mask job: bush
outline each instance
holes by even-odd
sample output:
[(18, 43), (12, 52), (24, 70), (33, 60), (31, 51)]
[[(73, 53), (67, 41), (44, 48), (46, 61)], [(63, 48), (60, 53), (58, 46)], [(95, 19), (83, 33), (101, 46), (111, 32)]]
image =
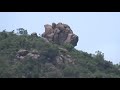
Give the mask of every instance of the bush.
[(55, 58), (59, 53), (58, 49), (56, 47), (50, 46), (50, 47), (46, 49), (46, 50), (41, 53), (48, 58), (52, 59), (51, 60)]
[(74, 46), (70, 44), (64, 44), (63, 47), (67, 49), (69, 51), (73, 50)]
[(75, 77), (79, 77), (79, 69), (75, 66), (71, 66), (69, 65), (65, 67), (63, 71), (64, 78), (65, 77), (71, 78)]

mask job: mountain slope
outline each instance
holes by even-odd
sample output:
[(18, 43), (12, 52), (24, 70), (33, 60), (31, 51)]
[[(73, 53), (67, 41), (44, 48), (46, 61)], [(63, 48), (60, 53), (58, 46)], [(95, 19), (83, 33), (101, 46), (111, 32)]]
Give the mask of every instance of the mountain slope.
[(86, 52), (80, 51), (75, 49), (72, 45), (68, 44), (59, 45), (48, 41), (44, 38), (39, 36), (25, 35), (17, 35), (12, 32), (8, 32), (2, 31), (4, 32), (0, 32), (0, 78), (110, 78), (108, 77), (113, 78), (120, 77), (120, 74), (119, 65), (113, 65), (112, 62), (104, 60), (104, 54), (101, 52), (100, 51), (96, 52), (96, 55), (90, 54), (89, 54)]

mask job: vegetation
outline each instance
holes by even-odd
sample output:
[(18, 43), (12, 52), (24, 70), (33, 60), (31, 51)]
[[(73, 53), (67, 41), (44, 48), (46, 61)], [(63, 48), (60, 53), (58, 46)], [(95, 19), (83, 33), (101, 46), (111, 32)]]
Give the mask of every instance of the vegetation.
[[(27, 30), (22, 29), (24, 33), (20, 32), (19, 31), (20, 35), (15, 34), (14, 31), (10, 32), (8, 32), (4, 30), (1, 32), (0, 33), (0, 78), (115, 78), (120, 77), (120, 65), (118, 64), (114, 65), (112, 62), (104, 60), (104, 54), (100, 51), (96, 51), (96, 54), (89, 54), (86, 52), (81, 51), (77, 50), (70, 45), (65, 45), (61, 46), (51, 43), (47, 43), (40, 37), (35, 38), (30, 35), (27, 34)], [(59, 47), (63, 48), (67, 50), (68, 50), (67, 53), (75, 59), (75, 63), (73, 64), (62, 63), (61, 65), (58, 65), (54, 63), (56, 56), (59, 56), (61, 52), (60, 53)], [(20, 49), (31, 50), (37, 50), (41, 57), (36, 60), (30, 57), (25, 58), (25, 60), (20, 60), (16, 59), (16, 55), (17, 53)]]

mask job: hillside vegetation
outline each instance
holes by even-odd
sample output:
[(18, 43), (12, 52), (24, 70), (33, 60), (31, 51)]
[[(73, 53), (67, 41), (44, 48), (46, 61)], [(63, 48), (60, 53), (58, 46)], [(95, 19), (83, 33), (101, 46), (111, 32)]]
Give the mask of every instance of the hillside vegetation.
[(86, 52), (80, 50), (76, 50), (71, 44), (67, 44), (59, 45), (48, 41), (44, 38), (40, 36), (36, 36), (28, 35), (26, 31), (26, 33), (21, 33), (21, 35), (18, 35), (13, 32), (15, 31), (9, 32), (5, 31), (0, 32), (0, 78), (115, 78), (120, 77), (120, 72), (119, 68), (120, 66), (117, 64), (115, 65), (111, 62), (104, 59), (104, 54), (100, 51), (96, 51), (96, 54), (89, 54)]

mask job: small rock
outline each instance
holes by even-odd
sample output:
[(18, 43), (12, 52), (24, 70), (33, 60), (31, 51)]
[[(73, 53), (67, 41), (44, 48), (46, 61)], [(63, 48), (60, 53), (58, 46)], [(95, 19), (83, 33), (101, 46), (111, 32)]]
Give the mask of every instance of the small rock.
[(67, 49), (63, 48), (58, 47), (60, 48), (58, 49), (64, 52), (67, 52)]
[(36, 50), (32, 50), (32, 52), (30, 53), (34, 54), (38, 54), (38, 51)]
[(36, 32), (33, 32), (31, 35), (31, 36), (36, 37), (38, 37)]
[(59, 56), (57, 56), (56, 59), (57, 64), (62, 64), (63, 63), (63, 59)]
[(71, 56), (69, 55), (65, 55), (69, 58), (71, 58)]
[(41, 56), (38, 54), (29, 53), (26, 55), (33, 58), (31, 59), (37, 59)]
[(28, 54), (29, 53), (28, 50), (20, 49), (17, 53), (18, 56), (24, 56)]
[(22, 60), (26, 57), (21, 56), (18, 58)]

